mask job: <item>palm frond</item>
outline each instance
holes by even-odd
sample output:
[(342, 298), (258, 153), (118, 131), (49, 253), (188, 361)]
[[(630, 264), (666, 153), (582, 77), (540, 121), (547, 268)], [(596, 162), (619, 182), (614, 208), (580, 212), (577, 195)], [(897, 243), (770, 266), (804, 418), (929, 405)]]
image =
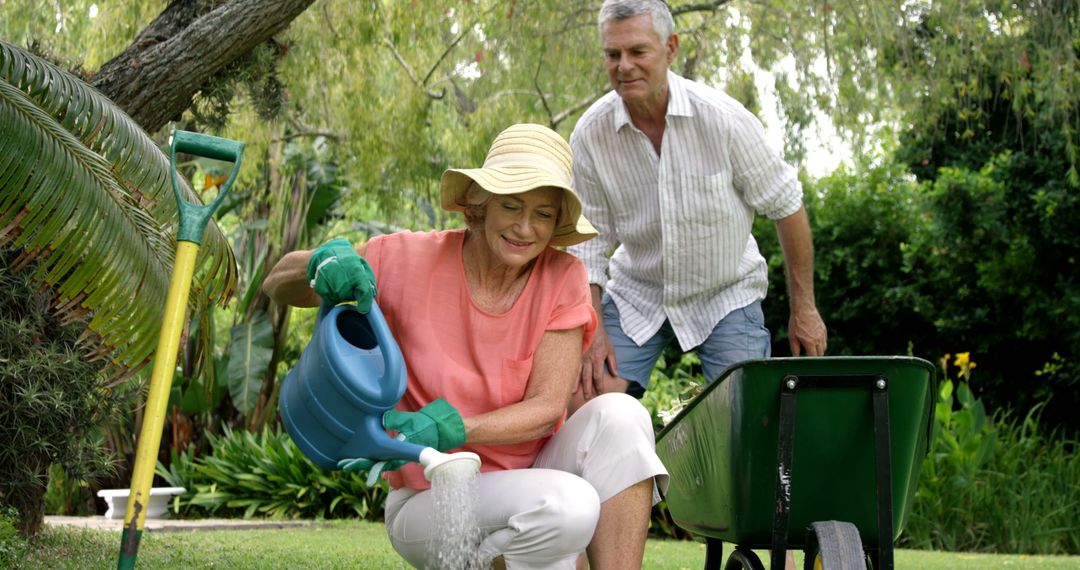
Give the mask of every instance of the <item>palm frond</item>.
[[(49, 285), (56, 294), (54, 308), (61, 314), (91, 315), (88, 333), (82, 337), (98, 357), (110, 359), (115, 372), (133, 371), (147, 362), (155, 349), (175, 250), (173, 231), (177, 223), (177, 208), (170, 183), (168, 158), (121, 109), (81, 80), (33, 55), (0, 41), (0, 245), (8, 244), (23, 250), (22, 263), (34, 259), (41, 261), (33, 277)], [(208, 301), (225, 302), (237, 281), (235, 258), (219, 228), (211, 223), (204, 238), (190, 297), (192, 310), (199, 311)], [(202, 203), (184, 180), (181, 192), (190, 203)]]

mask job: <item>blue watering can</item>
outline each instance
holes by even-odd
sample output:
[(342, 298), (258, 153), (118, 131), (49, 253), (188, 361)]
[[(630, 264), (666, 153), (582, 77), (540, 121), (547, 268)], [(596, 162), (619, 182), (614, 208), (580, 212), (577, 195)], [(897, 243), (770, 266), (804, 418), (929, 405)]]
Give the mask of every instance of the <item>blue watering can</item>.
[(361, 314), (354, 305), (345, 304), (332, 307), (325, 304), (320, 307), (314, 332), (297, 365), (286, 375), (279, 398), (279, 409), (285, 428), (303, 453), (316, 464), (326, 469), (335, 469), (339, 460), (359, 457), (418, 461), (424, 447), (390, 437), (382, 426), (382, 415), (395, 406), (405, 392), (407, 379), (404, 359), (377, 304), (373, 302), (369, 314)]
[(344, 304), (333, 307), (325, 304), (320, 307), (312, 339), (304, 350), (298, 363), (286, 376), (280, 391), (279, 409), (285, 428), (305, 456), (324, 469), (335, 470), (340, 459), (364, 457), (376, 461), (400, 459), (419, 462), (424, 465), (427, 479), (440, 465), (464, 459), (479, 469), (479, 457), (469, 452), (443, 454), (434, 449), (393, 438), (386, 432), (382, 422), (383, 414), (396, 406), (406, 389), (407, 375), (404, 359), (377, 304), (373, 301), (369, 313), (363, 315), (354, 305)]

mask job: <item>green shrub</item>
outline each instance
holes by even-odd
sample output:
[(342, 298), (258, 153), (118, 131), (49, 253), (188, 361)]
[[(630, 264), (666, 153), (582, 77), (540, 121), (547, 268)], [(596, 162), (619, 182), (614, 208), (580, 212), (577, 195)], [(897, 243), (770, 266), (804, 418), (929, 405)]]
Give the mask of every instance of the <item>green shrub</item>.
[[(925, 215), (916, 227), (904, 259), (916, 312), (931, 318), (939, 337), (950, 346), (970, 346), (981, 364), (980, 393), (994, 409), (1009, 407), (1024, 411), (1054, 395), (1043, 417), (1053, 425), (1067, 424), (1079, 429), (1073, 409), (1080, 404), (1080, 366), (1069, 360), (1055, 360), (1055, 355), (1080, 354), (1080, 281), (1076, 262), (1080, 251), (1080, 202), (1076, 190), (1043, 180), (1044, 185), (1029, 185), (1025, 180), (1032, 178), (1022, 155), (1007, 152), (988, 160), (980, 170), (946, 166), (937, 170), (935, 180), (926, 184)], [(1060, 373), (1038, 379), (1037, 374), (1053, 364)], [(938, 344), (935, 354), (946, 352), (946, 345)]]
[(113, 459), (96, 441), (98, 427), (118, 412), (117, 396), (105, 388), (104, 381), (99, 374), (100, 362), (90, 362), (78, 342), (84, 323), (64, 323), (49, 313), (52, 301), (47, 291), (42, 291), (29, 279), (35, 267), (15, 268), (16, 253), (10, 250), (0, 251), (0, 327), (0, 442), (0, 506), (9, 505), (19, 509), (19, 530), (27, 535), (36, 534), (43, 520), (43, 496), (46, 490), (49, 466), (57, 463), (74, 479), (91, 481), (108, 474), (114, 468)]
[(221, 436), (206, 434), (211, 452), (196, 458), (191, 447), (181, 454), (174, 453), (168, 470), (159, 462), (156, 473), (171, 485), (187, 488), (186, 493), (174, 499), (174, 511), (194, 516), (207, 515), (252, 517), (259, 516), (282, 518), (333, 518), (356, 517), (372, 520), (381, 520), (388, 487), (383, 479), (371, 488), (365, 485), (366, 472), (325, 471), (306, 458), (288, 435), (279, 429), (264, 428), (261, 433), (237, 432), (226, 428)]
[(15, 568), (16, 564), (24, 559), (28, 546), (26, 541), (20, 534), (16, 525), (20, 519), (17, 509), (13, 507), (7, 507), (0, 511), (0, 568)]
[(921, 468), (919, 485), (902, 540), (904, 546), (923, 549), (1011, 553), (1080, 554), (1080, 524), (1074, 514), (1080, 510), (1080, 457), (1076, 455), (1077, 441), (1062, 436), (1056, 430), (1044, 436), (1038, 425), (1041, 406), (1034, 407), (1022, 420), (1003, 412), (988, 418), (981, 401), (973, 396), (969, 386), (973, 364), (963, 352), (954, 363), (959, 370), (955, 383), (947, 375), (940, 386), (939, 400), (935, 411), (932, 447)]
[[(53, 464), (49, 470), (48, 483), (44, 498), (44, 511), (46, 515), (79, 516), (92, 516), (97, 514), (97, 505), (98, 499), (94, 496), (92, 487), (88, 482), (72, 478), (67, 473), (60, 464)], [(100, 445), (104, 445), (103, 441), (99, 439)]]
[[(1025, 68), (1029, 54), (1036, 60), (1053, 62), (1055, 73), (1043, 75), (1035, 67), (1017, 74), (1001, 71), (1009, 58), (987, 56), (1002, 46), (982, 45), (971, 65), (940, 69), (939, 90), (927, 91), (908, 108), (894, 156), (925, 185), (926, 201), (905, 262), (919, 298), (915, 309), (931, 318), (946, 343), (930, 354), (942, 354), (955, 345), (969, 347), (980, 362), (980, 394), (992, 409), (1009, 407), (1021, 413), (1045, 402), (1040, 421), (1049, 426), (1064, 425), (1080, 434), (1080, 420), (1074, 410), (1080, 405), (1080, 364), (1068, 356), (1080, 354), (1080, 149), (1076, 146), (1080, 117), (1076, 106), (1078, 12), (1076, 2), (1052, 3), (1055, 18), (1035, 18), (1021, 30), (995, 38), (1023, 51)], [(916, 44), (938, 42), (949, 36), (948, 32), (916, 38)], [(1063, 53), (1047, 47), (1061, 37), (1073, 45)], [(1057, 367), (1059, 374), (1035, 376), (1049, 365)], [(1071, 88), (1063, 92), (1049, 93), (1059, 81)], [(1057, 93), (1074, 93), (1058, 100)], [(1055, 354), (1067, 357), (1055, 363)]]
[(642, 404), (650, 413), (657, 432), (672, 419), (679, 410), (704, 388), (704, 378), (701, 372), (700, 359), (696, 353), (683, 353), (675, 345), (670, 345), (662, 353), (650, 377), (649, 388), (641, 399)]
[[(922, 197), (919, 186), (903, 166), (887, 162), (879, 165), (863, 164), (850, 171), (843, 168), (818, 181), (804, 180), (806, 208), (812, 225), (815, 255), (815, 294), (818, 308), (829, 330), (828, 355), (919, 354), (938, 354), (936, 334), (930, 319), (915, 311), (909, 276), (904, 269), (904, 253), (920, 214)], [(769, 290), (763, 306), (767, 326), (772, 334), (774, 357), (791, 355), (787, 334), (790, 313), (782, 255), (773, 221), (759, 216), (755, 222), (754, 235), (769, 266)]]
[[(978, 164), (937, 165), (930, 180), (916, 181), (907, 166), (887, 160), (880, 164), (863, 163), (851, 171), (843, 169), (817, 181), (805, 180), (806, 204), (813, 230), (815, 255), (815, 290), (818, 307), (829, 330), (829, 355), (911, 354), (925, 357), (942, 354), (955, 346), (969, 346), (981, 365), (977, 393), (992, 408), (1027, 410), (1053, 396), (1041, 417), (1049, 425), (1080, 429), (1075, 409), (1080, 405), (1080, 363), (1069, 357), (1080, 353), (1080, 193), (1055, 176), (1051, 164), (1029, 152), (1004, 151), (996, 155), (981, 155)], [(787, 324), (789, 313), (782, 256), (772, 221), (758, 217), (754, 234), (769, 265), (770, 292), (764, 303), (766, 323), (773, 335), (773, 355), (788, 356)]]

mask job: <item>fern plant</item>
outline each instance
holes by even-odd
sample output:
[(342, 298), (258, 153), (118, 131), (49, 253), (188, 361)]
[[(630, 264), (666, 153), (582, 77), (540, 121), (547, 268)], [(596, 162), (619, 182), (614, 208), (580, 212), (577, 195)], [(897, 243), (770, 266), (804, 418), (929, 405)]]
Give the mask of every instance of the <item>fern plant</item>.
[[(115, 104), (73, 75), (36, 56), (0, 40), (0, 245), (9, 244), (23, 253), (13, 266), (16, 270), (31, 260), (38, 261), (32, 277), (54, 291), (51, 310), (66, 319), (88, 317), (88, 324), (80, 342), (92, 349), (88, 358), (105, 362), (119, 379), (145, 365), (154, 351), (175, 250), (171, 235), (178, 211), (169, 179), (169, 160), (145, 132)], [(236, 284), (236, 263), (221, 230), (212, 224), (205, 237), (190, 298), (196, 315), (207, 301), (225, 301)], [(185, 181), (180, 191), (191, 204), (201, 202)]]
[(195, 456), (192, 446), (180, 454), (173, 453), (169, 468), (158, 462), (157, 472), (169, 485), (185, 487), (188, 491), (174, 499), (173, 507), (176, 512), (194, 516), (204, 515), (285, 518), (362, 518), (380, 521), (388, 488), (384, 480), (369, 488), (365, 483), (366, 473), (357, 472), (325, 471), (305, 457), (289, 436), (280, 430), (267, 427), (257, 433), (224, 429), (222, 436), (206, 435), (211, 451), (205, 455)]

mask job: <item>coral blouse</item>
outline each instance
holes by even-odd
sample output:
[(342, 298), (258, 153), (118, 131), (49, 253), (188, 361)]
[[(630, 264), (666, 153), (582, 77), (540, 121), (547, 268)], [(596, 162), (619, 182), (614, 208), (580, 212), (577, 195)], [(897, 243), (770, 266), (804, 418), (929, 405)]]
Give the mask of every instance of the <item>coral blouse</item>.
[[(452, 404), (464, 417), (478, 415), (522, 401), (530, 377), (534, 354), (545, 331), (584, 328), (582, 352), (588, 347), (597, 324), (583, 262), (567, 253), (547, 247), (540, 255), (524, 289), (512, 308), (503, 314), (492, 314), (475, 307), (467, 286), (462, 256), (465, 233), (462, 229), (437, 232), (404, 232), (374, 237), (366, 246), (365, 256), (376, 275), (377, 302), (403, 354), (407, 369), (408, 386), (397, 409), (412, 412), (440, 397)], [(467, 450), (480, 455), (482, 472), (530, 467), (549, 436), (537, 440), (499, 446), (467, 445), (454, 451)], [(386, 476), (393, 487), (430, 488), (418, 464), (411, 463)]]

